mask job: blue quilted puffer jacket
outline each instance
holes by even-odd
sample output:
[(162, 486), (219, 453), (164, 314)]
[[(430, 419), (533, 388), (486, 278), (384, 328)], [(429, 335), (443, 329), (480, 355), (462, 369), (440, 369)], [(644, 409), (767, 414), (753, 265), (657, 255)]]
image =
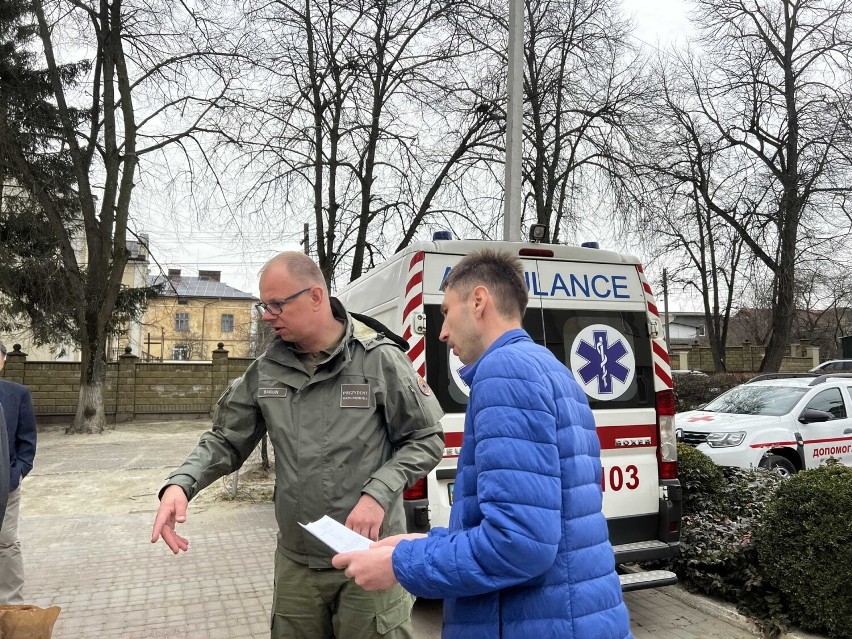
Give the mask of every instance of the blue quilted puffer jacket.
[(628, 613), (623, 601), (602, 507), (600, 447), (588, 401), (568, 370), (546, 349), (535, 344), (524, 330), (505, 332), (462, 376), (471, 389), (449, 529), (435, 528), (426, 539), (399, 543), (393, 554), (394, 575), (411, 594), (431, 598), (445, 598), (443, 639), (621, 639), (631, 637)]

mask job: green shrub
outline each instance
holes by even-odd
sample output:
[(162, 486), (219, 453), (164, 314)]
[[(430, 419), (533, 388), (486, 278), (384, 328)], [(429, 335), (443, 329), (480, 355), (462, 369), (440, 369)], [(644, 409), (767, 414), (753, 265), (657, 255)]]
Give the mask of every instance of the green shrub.
[(678, 444), (679, 476), (683, 490), (683, 516), (681, 528), (681, 552), (671, 563), (671, 568), (688, 589), (705, 593), (736, 603), (741, 612), (755, 619), (769, 635), (776, 633), (786, 625), (781, 604), (781, 593), (765, 581), (758, 570), (756, 551), (752, 543), (752, 532), (766, 504), (775, 492), (782, 479), (774, 473), (762, 470), (748, 471), (741, 469), (716, 466), (706, 455), (691, 447)]
[(822, 632), (833, 638), (852, 637), (852, 508), (852, 469), (834, 464), (799, 473), (783, 483), (764, 513), (762, 523), (754, 534), (760, 571), (783, 592), (791, 619), (805, 629)]
[(673, 382), (675, 397), (675, 411), (680, 412), (693, 410), (715, 398), (723, 392), (747, 381), (753, 377), (752, 373), (721, 373), (707, 376), (695, 375), (678, 375), (673, 377)]
[(677, 446), (678, 462), (678, 476), (683, 493), (682, 500), (682, 511), (684, 516), (702, 512), (708, 509), (715, 509), (720, 505), (726, 482), (722, 469), (713, 462), (707, 455), (688, 445), (679, 442)]
[(725, 483), (722, 493), (723, 509), (729, 516), (756, 526), (763, 514), (767, 504), (775, 495), (777, 490), (784, 480), (781, 476), (774, 472), (759, 468), (751, 470), (734, 467), (722, 467)]

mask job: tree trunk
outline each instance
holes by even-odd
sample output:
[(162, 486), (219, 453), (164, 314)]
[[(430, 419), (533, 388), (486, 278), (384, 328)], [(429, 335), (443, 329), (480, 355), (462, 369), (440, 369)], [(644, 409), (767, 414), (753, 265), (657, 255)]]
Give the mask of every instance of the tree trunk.
[(777, 302), (773, 310), (771, 334), (760, 368), (760, 372), (779, 372), (789, 339), (791, 333), (794, 310), (794, 270), (791, 264), (786, 264), (789, 260), (782, 257), (782, 264), (778, 277)]
[(106, 377), (106, 363), (104, 355), (106, 340), (105, 331), (95, 329), (84, 332), (81, 348), (81, 365), (80, 386), (77, 409), (73, 422), (66, 430), (66, 434), (85, 434), (100, 433), (111, 426), (107, 424), (104, 403), (104, 389)]
[(261, 442), (261, 468), (264, 470), (269, 470), (270, 466), (270, 462), (268, 450), (268, 436), (264, 436)]
[(106, 374), (106, 365), (101, 351), (94, 351), (84, 346), (81, 358), (81, 376), (77, 410), (73, 422), (66, 430), (66, 434), (85, 434), (100, 433), (109, 427), (106, 420), (104, 404), (104, 390)]

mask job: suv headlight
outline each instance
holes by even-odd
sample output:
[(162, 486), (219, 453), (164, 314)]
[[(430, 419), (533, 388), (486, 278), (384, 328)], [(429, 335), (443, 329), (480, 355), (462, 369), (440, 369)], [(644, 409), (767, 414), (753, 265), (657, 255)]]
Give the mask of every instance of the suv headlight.
[(746, 433), (745, 431), (736, 431), (738, 432), (722, 433), (713, 433), (709, 434), (706, 441), (709, 446), (714, 448), (729, 447), (739, 446), (744, 440)]

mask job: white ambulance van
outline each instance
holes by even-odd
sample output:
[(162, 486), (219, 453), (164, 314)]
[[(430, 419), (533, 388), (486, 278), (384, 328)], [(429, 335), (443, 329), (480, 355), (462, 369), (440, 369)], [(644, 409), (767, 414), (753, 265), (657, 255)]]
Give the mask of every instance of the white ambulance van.
[[(682, 493), (678, 482), (671, 371), (660, 320), (651, 290), (637, 258), (599, 249), (535, 243), (458, 240), (440, 240), (412, 244), (335, 294), (348, 310), (373, 317), (408, 341), (410, 358), (419, 374), (426, 379), (444, 409), (445, 450), (442, 461), (428, 476), (405, 493), (410, 530), (419, 531), (447, 524), (452, 503), (457, 460), (462, 442), (468, 389), (457, 372), (463, 365), (439, 338), (443, 318), (439, 309), (443, 298), (441, 286), (451, 268), (467, 253), (487, 248), (517, 254), (523, 263), (530, 301), (522, 324), (533, 340), (551, 350), (572, 372), (587, 395), (594, 414), (601, 444), (603, 505), (618, 564), (668, 558), (678, 551)], [(674, 574), (662, 570), (621, 576), (624, 591), (676, 582)]]

